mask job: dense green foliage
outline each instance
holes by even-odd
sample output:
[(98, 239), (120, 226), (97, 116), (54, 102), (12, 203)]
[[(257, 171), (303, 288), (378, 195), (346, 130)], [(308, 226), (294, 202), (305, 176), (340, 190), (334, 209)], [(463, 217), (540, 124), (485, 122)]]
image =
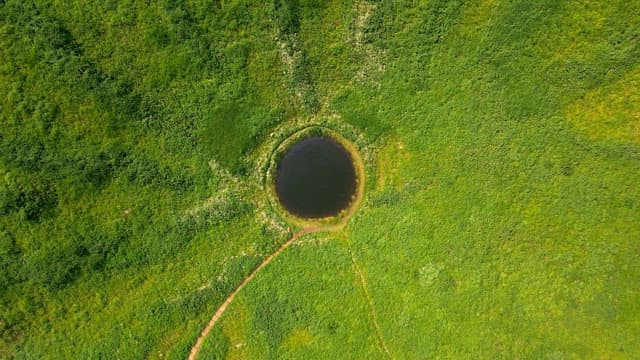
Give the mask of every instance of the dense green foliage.
[(632, 1), (483, 0), (365, 1), (274, 0), (270, 1), (26, 1), (0, 0), (0, 358), (184, 358), (212, 312), (255, 265), (285, 240), (288, 233), (272, 227), (259, 202), (266, 196), (256, 182), (255, 166), (262, 146), (276, 129), (300, 120), (330, 117), (362, 133), (372, 154), (364, 202), (343, 233), (310, 235), (281, 255), (245, 288), (207, 339), (202, 357), (384, 358), (373, 318), (391, 354), (397, 358), (640, 358), (640, 97), (640, 3)]

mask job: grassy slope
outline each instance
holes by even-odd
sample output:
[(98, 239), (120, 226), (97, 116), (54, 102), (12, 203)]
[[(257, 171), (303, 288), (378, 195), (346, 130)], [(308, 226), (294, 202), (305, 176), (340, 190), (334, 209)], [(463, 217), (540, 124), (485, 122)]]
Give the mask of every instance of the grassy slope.
[[(256, 282), (233, 303), (232, 309), (226, 313), (217, 331), (227, 337), (229, 342), (226, 354), (228, 358), (297, 358), (308, 357), (319, 358), (334, 356), (357, 358), (378, 356), (377, 342), (368, 313), (368, 306), (352, 267), (351, 258), (342, 239), (327, 235), (314, 237), (290, 249), (260, 275)], [(216, 336), (211, 336), (205, 343), (202, 358), (207, 358), (207, 353), (221, 353), (220, 344), (227, 345)]]
[[(208, 5), (171, 7), (128, 4), (100, 5), (90, 2), (25, 5), (16, 1), (0, 5), (2, 32), (2, 214), (1, 223), (3, 272), (0, 310), (3, 357), (12, 353), (19, 358), (120, 356), (127, 359), (167, 354), (182, 358), (214, 305), (267, 253), (283, 239), (255, 220), (250, 188), (234, 185), (243, 171), (239, 155), (247, 151), (264, 130), (282, 118), (287, 99), (261, 95), (282, 92), (282, 82), (272, 70), (282, 66), (272, 45), (259, 41), (271, 31), (260, 26), (265, 8), (236, 5), (215, 12)], [(214, 205), (189, 217), (186, 211), (200, 206), (215, 194)], [(213, 171), (208, 164), (212, 159), (222, 166)], [(229, 108), (244, 110), (229, 117)]]
[[(637, 346), (640, 267), (638, 261), (640, 229), (633, 219), (638, 210), (640, 169), (634, 91), (639, 47), (638, 34), (633, 32), (639, 20), (629, 4), (585, 4), (577, 8), (568, 4), (481, 2), (461, 7), (453, 2), (430, 2), (418, 10), (380, 4), (377, 10), (386, 31), (375, 44), (384, 49), (376, 54), (386, 67), (379, 89), (373, 81), (360, 86), (342, 80), (339, 70), (323, 68), (319, 59), (339, 45), (316, 41), (317, 21), (308, 19), (309, 53), (321, 87), (339, 89), (330, 106), (371, 136), (384, 132), (388, 145), (379, 147), (376, 185), (348, 232), (369, 283), (384, 336), (392, 353), (399, 358), (588, 357), (636, 357), (640, 351)], [(333, 356), (341, 356), (341, 343), (326, 339)], [(602, 111), (590, 110), (608, 99), (620, 99)], [(326, 10), (324, 22), (340, 22), (341, 16)], [(257, 283), (246, 296), (258, 296), (262, 290)], [(297, 327), (312, 327), (313, 321), (297, 321)], [(349, 7), (335, 13), (349, 13)]]
[[(246, 288), (207, 342), (203, 351), (237, 357), (265, 354), (293, 357), (381, 356), (348, 251), (352, 250), (367, 280), (380, 327), (390, 350), (397, 358), (455, 357), (621, 357), (639, 357), (640, 228), (634, 220), (640, 208), (640, 148), (637, 87), (640, 52), (640, 10), (633, 2), (481, 1), (426, 1), (411, 6), (381, 1), (359, 29), (366, 7), (355, 3), (301, 1), (296, 29), (315, 94), (322, 105), (362, 131), (377, 149), (376, 176), (370, 180), (366, 201), (346, 231), (347, 239), (324, 234), (328, 243), (312, 243), (283, 254)], [(0, 312), (4, 356), (35, 357), (62, 355), (85, 358), (117, 353), (124, 358), (184, 356), (211, 312), (246, 272), (282, 238), (265, 231), (250, 204), (253, 196), (241, 154), (249, 154), (274, 125), (307, 111), (295, 94), (297, 76), (287, 76), (276, 46), (272, 5), (208, 4), (106, 6), (80, 1), (21, 9), (21, 18), (12, 2), (1, 6), (2, 109), (2, 260), (7, 263)], [(250, 205), (217, 218), (184, 222), (184, 212), (229, 186), (228, 174), (208, 169), (211, 158), (230, 171), (245, 189), (230, 192)]]

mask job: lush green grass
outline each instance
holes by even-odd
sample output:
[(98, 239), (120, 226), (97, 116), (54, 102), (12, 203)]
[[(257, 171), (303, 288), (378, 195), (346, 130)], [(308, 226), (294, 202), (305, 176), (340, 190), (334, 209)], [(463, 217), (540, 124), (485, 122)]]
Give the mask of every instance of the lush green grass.
[[(306, 357), (321, 358), (329, 356), (374, 358), (380, 356), (375, 333), (368, 313), (369, 309), (357, 276), (354, 272), (350, 255), (342, 239), (326, 235), (312, 238), (292, 247), (256, 278), (256, 282), (234, 302), (232, 308), (225, 314), (217, 334), (207, 339), (202, 357), (207, 358), (207, 352), (216, 353), (212, 350), (224, 345), (228, 358), (302, 358)], [(220, 342), (221, 335), (226, 337), (230, 343)], [(334, 353), (327, 353), (328, 349), (333, 349)]]
[(258, 1), (108, 2), (77, 1), (28, 2), (0, 0), (0, 324), (0, 358), (184, 358), (212, 312), (251, 269), (289, 236), (274, 222), (255, 170), (272, 133), (300, 121), (323, 123), (328, 116), (364, 135), (368, 178), (364, 202), (343, 233), (311, 235), (281, 254), (241, 292), (204, 344), (202, 356), (237, 358), (384, 358), (373, 322), (374, 315), (385, 343), (394, 358), (640, 358), (640, 124), (640, 5), (632, 1), (379, 1)]

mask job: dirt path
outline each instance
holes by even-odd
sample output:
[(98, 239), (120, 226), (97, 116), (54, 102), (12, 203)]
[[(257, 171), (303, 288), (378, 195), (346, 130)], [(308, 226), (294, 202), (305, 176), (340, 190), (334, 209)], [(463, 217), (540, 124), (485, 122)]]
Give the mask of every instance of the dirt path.
[(227, 298), (217, 310), (201, 333), (192, 349), (191, 350), (188, 359), (193, 360), (195, 359), (203, 344), (206, 337), (225, 311), (227, 307), (231, 304), (235, 297), (255, 276), (259, 271), (267, 265), (278, 255), (292, 244), (295, 240), (304, 235), (316, 232), (329, 231), (334, 227), (330, 226), (326, 226), (324, 227), (312, 227), (301, 230), (296, 233), (279, 247), (277, 250), (264, 259), (236, 288)]
[[(195, 360), (201, 348), (206, 337), (221, 317), (227, 308), (233, 301), (235, 297), (256, 275), (261, 270), (269, 264), (272, 260), (286, 249), (300, 237), (311, 233), (335, 231), (342, 230), (358, 207), (363, 197), (365, 185), (365, 171), (364, 164), (357, 151), (351, 144), (346, 144), (348, 149), (352, 156), (359, 177), (358, 188), (353, 202), (339, 223), (332, 225), (307, 227), (299, 231), (294, 234), (271, 254), (265, 258), (260, 263), (234, 290), (225, 300), (217, 310), (201, 333), (191, 350), (187, 360)], [(372, 311), (373, 309), (365, 282), (363, 285)], [(378, 338), (382, 339), (374, 316), (374, 323)], [(382, 340), (383, 350), (390, 356), (385, 344)], [(363, 274), (359, 272), (361, 279), (364, 280)]]
[(394, 359), (387, 347), (378, 324), (375, 310), (372, 299), (369, 293), (367, 283), (363, 273), (356, 261), (355, 257), (351, 249), (351, 246), (347, 239), (347, 246), (355, 273), (358, 275), (360, 284), (363, 290), (364, 295), (369, 307), (369, 312), (380, 347), (385, 354), (390, 359)]

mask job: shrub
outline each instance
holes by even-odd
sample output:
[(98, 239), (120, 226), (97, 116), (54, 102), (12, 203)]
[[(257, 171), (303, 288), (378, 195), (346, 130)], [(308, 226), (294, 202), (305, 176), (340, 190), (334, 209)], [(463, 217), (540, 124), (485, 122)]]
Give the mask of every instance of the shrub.
[(0, 214), (9, 214), (14, 212), (18, 212), (22, 220), (35, 221), (45, 214), (54, 210), (57, 205), (58, 197), (56, 188), (51, 182), (36, 175), (34, 175), (29, 178), (21, 178), (13, 179), (9, 182), (5, 180), (0, 189)]

